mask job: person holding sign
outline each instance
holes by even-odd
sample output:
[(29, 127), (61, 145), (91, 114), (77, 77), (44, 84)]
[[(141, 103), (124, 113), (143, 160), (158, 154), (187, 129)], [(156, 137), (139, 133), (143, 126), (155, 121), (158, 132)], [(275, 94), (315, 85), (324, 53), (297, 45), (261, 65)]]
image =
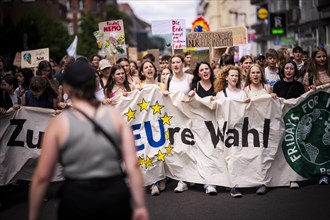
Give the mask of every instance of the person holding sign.
[(222, 99), (226, 98), (248, 102), (249, 100), (246, 93), (241, 89), (241, 76), (243, 76), (242, 72), (243, 72), (242, 68), (241, 68), (237, 66), (229, 65), (224, 67), (220, 70), (218, 78), (216, 79), (214, 84), (216, 96), (216, 99)]
[[(215, 81), (214, 85), (216, 94), (216, 99), (220, 100), (221, 99), (228, 99), (240, 101), (249, 102), (250, 100), (247, 96), (245, 92), (241, 89), (241, 76), (243, 76), (242, 72), (243, 72), (242, 68), (232, 65), (227, 65), (221, 69), (217, 78)], [(242, 193), (238, 190), (238, 186), (236, 183), (231, 189), (230, 193), (232, 197), (237, 198), (242, 197)]]
[[(189, 93), (189, 96), (193, 96), (196, 92), (199, 97), (203, 98), (208, 96), (212, 96), (212, 98), (215, 94), (213, 85), (214, 79), (214, 75), (213, 70), (211, 66), (208, 62), (204, 61), (200, 61), (202, 62), (197, 63), (196, 67), (193, 72), (194, 77), (193, 80), (192, 85), (192, 89)], [(210, 184), (206, 184), (204, 185), (205, 193), (211, 195), (215, 195), (217, 194), (217, 190), (215, 185)]]
[(323, 84), (330, 83), (330, 75), (329, 58), (325, 49), (323, 48), (315, 48), (312, 53), (311, 66), (310, 70), (304, 75), (303, 83), (305, 88), (306, 92), (312, 89), (315, 89), (317, 85), (318, 86)]
[(244, 91), (246, 92), (249, 98), (257, 97), (263, 94), (271, 94), (273, 98), (276, 98), (276, 94), (272, 92), (272, 87), (268, 84), (267, 84), (264, 73), (261, 67), (257, 64), (253, 64), (249, 69), (247, 79), (246, 79)]
[(123, 94), (124, 96), (128, 94), (126, 93), (129, 92), (135, 89), (135, 87), (127, 81), (126, 74), (124, 69), (121, 65), (117, 64), (113, 66), (112, 66), (110, 70), (109, 80), (108, 78), (107, 83), (105, 86), (105, 99), (103, 100), (103, 104), (113, 104), (112, 102), (114, 97), (118, 95)]
[[(174, 92), (181, 91), (185, 96), (190, 92), (193, 78), (193, 74), (184, 73), (183, 71), (184, 59), (181, 55), (177, 54), (176, 54), (171, 57), (170, 61), (171, 67), (173, 74), (169, 75), (165, 80), (165, 90), (163, 93), (166, 97), (170, 92)], [(177, 185), (177, 186), (174, 190), (174, 192), (182, 192), (188, 190), (188, 187), (187, 183), (186, 183), (181, 180), (180, 179)], [(190, 94), (188, 98), (192, 96)]]
[(157, 69), (153, 62), (147, 60), (142, 63), (140, 68), (139, 71), (139, 78), (141, 82), (139, 84), (139, 89), (142, 89), (144, 86), (149, 85), (154, 85), (158, 86), (161, 92), (163, 92), (165, 88), (164, 84), (160, 82), (157, 82), (156, 77), (157, 79)]
[[(80, 62), (76, 62), (68, 67), (63, 76), (64, 89), (73, 103), (73, 107), (54, 118), (49, 122), (42, 140), (42, 151), (33, 177), (29, 195), (29, 220), (37, 220), (44, 196), (57, 162), (61, 163), (65, 180), (60, 191), (57, 219), (122, 219), (149, 220), (148, 213), (145, 202), (143, 180), (136, 156), (134, 137), (131, 129), (123, 119), (117, 110), (109, 106), (102, 106), (95, 97), (96, 83), (95, 69), (88, 64)], [(122, 160), (125, 165), (125, 172), (121, 167)], [(129, 187), (124, 179), (127, 174)]]
[[(153, 62), (149, 60), (145, 60), (141, 65), (139, 71), (139, 77), (140, 81), (138, 89), (141, 90), (145, 87), (150, 86), (157, 86), (160, 90), (162, 92), (164, 91), (165, 87), (163, 83), (159, 82), (156, 80), (157, 76), (157, 69)], [(152, 196), (161, 194), (160, 193), (160, 191), (164, 191), (166, 187), (165, 182), (165, 180), (157, 181), (157, 182), (153, 184), (152, 183), (150, 188)]]

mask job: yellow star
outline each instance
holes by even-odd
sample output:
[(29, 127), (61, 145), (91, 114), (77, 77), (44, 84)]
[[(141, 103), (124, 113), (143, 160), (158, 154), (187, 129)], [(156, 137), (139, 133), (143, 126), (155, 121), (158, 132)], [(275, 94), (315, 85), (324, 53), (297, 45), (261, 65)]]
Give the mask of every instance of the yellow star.
[(161, 152), (159, 149), (157, 156), (158, 161), (164, 161), (165, 159), (166, 154)]
[(168, 129), (165, 133), (167, 141), (169, 138), (169, 133)]
[(167, 155), (172, 155), (172, 150), (173, 148), (170, 144), (165, 148), (167, 152)]
[(147, 110), (150, 102), (146, 102), (144, 98), (143, 98), (141, 103), (136, 104), (140, 106), (140, 112), (144, 110), (148, 111)]
[(156, 104), (151, 106), (151, 107), (153, 110), (153, 114), (159, 113), (160, 115), (161, 113), (161, 109), (165, 107), (163, 105), (159, 105), (158, 101), (156, 101)]
[(146, 161), (145, 159), (144, 163), (147, 169), (149, 166), (154, 166), (152, 162), (153, 158), (149, 158), (147, 155)]
[(138, 160), (139, 165), (142, 166), (144, 163), (144, 158), (143, 157), (139, 157)]
[(167, 124), (170, 125), (170, 119), (174, 116), (168, 116), (166, 112), (165, 114), (162, 118), (161, 116), (161, 120), (163, 121), (163, 124)]
[(135, 116), (136, 110), (133, 111), (130, 107), (128, 111), (128, 112), (123, 115), (126, 115), (128, 117), (127, 120), (128, 121), (132, 120), (130, 119), (135, 119)]

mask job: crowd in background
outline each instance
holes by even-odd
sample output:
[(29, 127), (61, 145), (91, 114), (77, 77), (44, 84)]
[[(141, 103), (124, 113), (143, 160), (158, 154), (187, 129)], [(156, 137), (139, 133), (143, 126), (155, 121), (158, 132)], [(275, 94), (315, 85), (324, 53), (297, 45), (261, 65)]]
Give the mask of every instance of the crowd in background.
[[(108, 59), (95, 54), (90, 57), (79, 57), (75, 59), (66, 54), (59, 63), (51, 59), (40, 62), (37, 68), (9, 68), (5, 60), (0, 56), (0, 78), (1, 82), (0, 97), (1, 102), (0, 114), (4, 114), (10, 108), (18, 109), (22, 106), (28, 106), (54, 109), (58, 115), (65, 109), (72, 106), (71, 100), (63, 90), (63, 74), (70, 65), (79, 61), (87, 64), (93, 67), (95, 71), (96, 88), (95, 93), (97, 100), (105, 105), (116, 104), (114, 97), (121, 95), (126, 95), (136, 89), (142, 90), (146, 85), (155, 84), (165, 96), (172, 92), (180, 90), (185, 94), (183, 101), (188, 102), (196, 95), (203, 97), (211, 96), (213, 100), (228, 98), (242, 100), (247, 103), (253, 98), (263, 94), (269, 94), (274, 98), (280, 97), (285, 99), (296, 98), (322, 84), (330, 83), (330, 59), (325, 49), (317, 48), (310, 52), (305, 51), (298, 45), (292, 49), (286, 48), (281, 48), (277, 50), (271, 48), (266, 51), (257, 55), (243, 55), (238, 62), (234, 62), (234, 54), (224, 53), (218, 61), (199, 61), (195, 68), (191, 68), (191, 58), (192, 54), (189, 50), (183, 54), (164, 55), (160, 57), (159, 65), (155, 63), (155, 58), (153, 54), (147, 54), (140, 60), (130, 60), (126, 58), (120, 58), (114, 63)], [(150, 189), (152, 195), (158, 195), (165, 187), (165, 179), (152, 185)], [(189, 184), (180, 180), (174, 192), (182, 192), (188, 189)], [(205, 193), (212, 195), (217, 193), (215, 185), (205, 184)], [(231, 196), (236, 197), (242, 196), (235, 184), (231, 190)], [(256, 194), (266, 194), (266, 186), (261, 185), (257, 190)], [(328, 184), (328, 176), (322, 176), (319, 184)], [(291, 188), (299, 188), (298, 183), (292, 181)]]

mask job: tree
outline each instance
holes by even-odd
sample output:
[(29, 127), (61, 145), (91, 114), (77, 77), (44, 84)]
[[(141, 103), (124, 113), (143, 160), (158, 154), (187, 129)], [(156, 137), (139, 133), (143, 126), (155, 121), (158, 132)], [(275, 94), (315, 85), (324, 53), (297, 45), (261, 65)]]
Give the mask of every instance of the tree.
[(15, 33), (22, 43), (19, 45), (20, 50), (28, 50), (44, 48), (49, 48), (50, 53), (50, 57), (58, 61), (66, 54), (66, 50), (70, 43), (68, 34), (66, 29), (63, 24), (55, 20), (50, 16), (44, 12), (39, 10), (36, 10), (23, 17), (17, 25)]

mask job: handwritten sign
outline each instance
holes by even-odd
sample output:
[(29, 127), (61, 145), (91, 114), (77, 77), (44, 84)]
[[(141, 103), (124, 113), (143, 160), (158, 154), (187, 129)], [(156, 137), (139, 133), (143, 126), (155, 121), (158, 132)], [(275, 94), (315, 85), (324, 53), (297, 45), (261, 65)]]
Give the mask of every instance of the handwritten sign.
[(17, 52), (14, 59), (13, 64), (14, 65), (18, 67), (22, 66), (21, 65), (21, 52)]
[(160, 50), (158, 49), (151, 49), (147, 50), (147, 53), (153, 54), (155, 58), (155, 61), (153, 62), (158, 69), (159, 67), (160, 60), (159, 62)]
[(172, 20), (172, 48), (175, 49), (179, 49), (186, 48), (186, 38), (185, 25), (185, 21), (183, 20)]
[(233, 46), (236, 46), (243, 45), (248, 43), (248, 38), (247, 31), (246, 27), (231, 27), (227, 28), (222, 28), (217, 31), (223, 32), (226, 31), (231, 31), (233, 35)]
[(205, 49), (203, 50), (194, 50), (190, 51), (192, 52), (191, 56), (190, 67), (191, 69), (195, 69), (196, 66), (198, 62), (203, 61), (211, 62), (210, 61), (210, 54), (209, 49)]
[(49, 61), (49, 48), (42, 48), (44, 49), (39, 49), (26, 51), (22, 51), (21, 54), (21, 68), (26, 68), (37, 67), (40, 61), (45, 60)]
[(98, 35), (97, 40), (99, 47), (101, 46), (103, 51), (104, 51), (111, 56), (115, 55), (119, 56), (123, 54), (127, 54), (126, 50), (125, 37), (123, 20), (112, 20), (114, 21), (109, 21), (101, 22), (98, 24), (99, 28), (99, 30), (97, 34), (94, 33), (95, 38)]
[(221, 32), (193, 32), (188, 34), (188, 47), (224, 47), (233, 46), (233, 35), (231, 31), (225, 31)]

